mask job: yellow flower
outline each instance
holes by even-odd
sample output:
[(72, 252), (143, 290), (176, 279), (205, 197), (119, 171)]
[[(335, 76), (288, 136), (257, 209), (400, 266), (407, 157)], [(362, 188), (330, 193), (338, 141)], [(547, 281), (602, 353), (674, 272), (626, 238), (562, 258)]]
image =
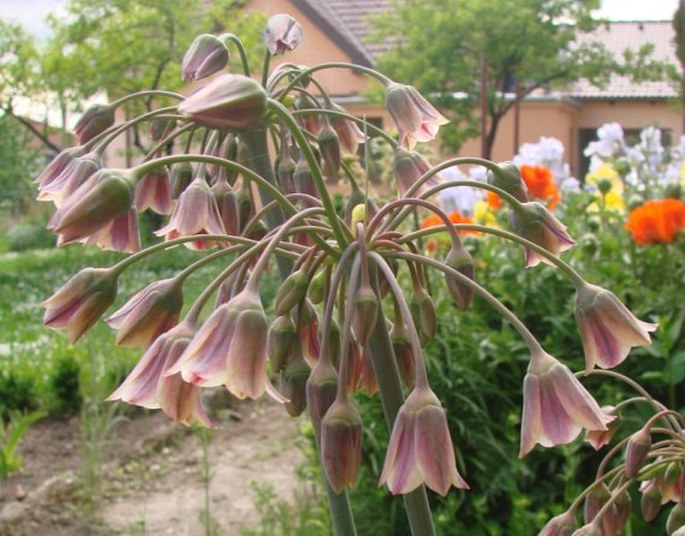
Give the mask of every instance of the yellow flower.
[(478, 223), (483, 225), (487, 225), (493, 227), (497, 227), (497, 221), (492, 209), (487, 201), (477, 201), (474, 206), (474, 220)]
[(604, 162), (595, 171), (586, 175), (586, 184), (591, 184), (598, 185), (603, 181), (609, 181), (611, 184), (610, 192), (614, 192), (619, 195), (622, 195), (624, 190), (624, 185), (617, 171), (613, 168), (611, 164)]

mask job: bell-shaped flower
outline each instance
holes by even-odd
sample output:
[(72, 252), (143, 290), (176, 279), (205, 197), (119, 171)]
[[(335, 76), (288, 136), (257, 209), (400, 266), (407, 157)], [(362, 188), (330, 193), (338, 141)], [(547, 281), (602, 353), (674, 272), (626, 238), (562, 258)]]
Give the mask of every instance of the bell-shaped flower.
[(86, 110), (74, 127), (74, 133), (80, 145), (84, 144), (97, 136), (114, 124), (116, 107), (106, 104), (95, 104)]
[(170, 192), (169, 175), (165, 168), (158, 168), (146, 174), (137, 184), (135, 191), (135, 205), (138, 212), (142, 212), (148, 208), (152, 209), (155, 213), (163, 215), (170, 214), (172, 207), (172, 202)]
[(270, 54), (275, 55), (281, 55), (288, 51), (292, 51), (301, 43), (303, 36), (303, 31), (302, 27), (292, 16), (285, 14), (276, 14), (268, 19), (264, 33), (264, 39)]
[(595, 450), (599, 450), (604, 446), (610, 443), (621, 423), (621, 419), (619, 415), (616, 415), (614, 406), (602, 406), (601, 409), (603, 413), (613, 419), (607, 425), (607, 430), (603, 430), (587, 431), (585, 435), (585, 441), (589, 443)]
[(70, 342), (75, 342), (90, 328), (113, 302), (116, 296), (118, 274), (111, 269), (99, 268), (84, 268), (54, 294), (42, 304), (46, 309), (43, 320), (44, 324), (54, 329), (63, 329), (67, 331)]
[(326, 413), (321, 422), (321, 453), (322, 463), (327, 480), (335, 493), (339, 493), (347, 486), (355, 483), (359, 469), (361, 458), (361, 436), (362, 428), (360, 416), (355, 408), (346, 400), (336, 400)]
[(60, 236), (60, 242), (64, 244), (81, 240), (90, 236), (109, 224), (115, 219), (128, 213), (132, 206), (133, 200), (133, 177), (130, 171), (121, 169), (103, 169), (98, 171), (86, 180), (67, 200), (55, 213), (47, 226)]
[(201, 79), (211, 75), (223, 69), (228, 63), (229, 57), (229, 53), (228, 49), (222, 40), (215, 36), (210, 34), (202, 34), (196, 37), (185, 54), (182, 63), (182, 78), (184, 82), (188, 82)]
[(428, 388), (421, 389), (417, 388), (409, 396), (398, 412), (392, 431), (379, 485), (387, 484), (392, 494), (403, 494), (411, 492), (423, 483), (442, 496), (446, 495), (451, 486), (461, 489), (469, 489), (468, 485), (457, 471), (454, 448), (450, 436), (445, 413), (435, 394)]
[[(337, 116), (330, 117), (330, 123), (337, 134), (341, 150), (345, 154), (356, 155), (360, 143), (364, 143), (366, 139), (364, 133), (360, 128), (357, 123), (352, 120)], [(332, 109), (341, 112), (347, 112), (344, 108), (335, 103), (331, 103)]]
[(258, 82), (245, 76), (234, 74), (224, 74), (217, 77), (188, 97), (178, 107), (178, 112), (193, 122), (206, 127), (222, 129), (242, 129), (250, 127), (262, 118), (267, 109), (267, 99), (265, 90)]
[(385, 104), (393, 119), (398, 129), (400, 144), (410, 150), (414, 148), (417, 142), (424, 142), (433, 140), (437, 134), (440, 126), (450, 122), (441, 114), (412, 86), (390, 82), (385, 89)]
[[(138, 214), (135, 208), (131, 208), (128, 213), (116, 218), (102, 228), (86, 238), (79, 241), (86, 244), (94, 244), (102, 249), (132, 253), (140, 251), (141, 247), (141, 242), (138, 221)], [(59, 240), (58, 245), (63, 244)]]
[(524, 381), (524, 393), (521, 437), (519, 457), (523, 457), (538, 443), (546, 447), (569, 443), (575, 439), (582, 429), (606, 431), (608, 423), (613, 419), (604, 413), (594, 399), (578, 380), (568, 367), (540, 349), (533, 352)]
[(268, 326), (266, 318), (259, 296), (248, 290), (244, 290), (225, 304), (218, 307), (204, 323), (176, 365), (167, 374), (181, 373), (184, 380), (204, 387), (211, 387), (225, 384), (229, 391), (240, 399), (247, 397), (254, 399), (260, 398), (267, 388), (266, 361), (266, 341)]
[(60, 172), (46, 177), (46, 179), (38, 185), (38, 191), (37, 200), (42, 201), (52, 201), (58, 209), (68, 200), (69, 196), (101, 168), (101, 162), (98, 156), (93, 153), (88, 153), (70, 159), (63, 167)]
[(189, 426), (196, 422), (208, 427), (213, 427), (201, 403), (201, 388), (183, 381), (180, 374), (166, 375), (165, 372), (174, 365), (187, 347), (196, 331), (188, 323), (182, 322), (156, 339), (146, 351), (136, 366), (118, 388), (108, 397), (108, 401), (121, 400), (127, 403), (151, 409), (161, 408), (169, 417)]
[[(425, 158), (417, 152), (404, 150), (400, 145), (395, 149), (393, 161), (393, 173), (395, 177), (398, 190), (402, 196), (427, 172), (431, 169), (431, 166)], [(415, 197), (421, 194), (424, 186), (433, 186), (444, 179), (439, 174), (435, 174), (430, 178), (414, 193)]]
[(333, 365), (327, 359), (321, 359), (314, 366), (308, 379), (306, 388), (307, 406), (315, 435), (320, 438), (321, 424), (321, 420), (336, 399), (338, 383), (338, 375)]
[[(210, 188), (202, 177), (197, 177), (180, 196), (178, 202), (174, 208), (167, 224), (154, 233), (159, 236), (165, 235), (167, 241), (175, 238), (203, 234), (226, 234), (215, 199)], [(201, 250), (216, 247), (217, 241), (203, 241), (199, 240), (184, 244), (191, 249)]]
[(76, 159), (84, 155), (86, 151), (84, 147), (78, 146), (63, 150), (43, 169), (34, 181), (39, 191), (49, 185), (62, 174), (63, 171)]
[(577, 288), (575, 306), (575, 317), (580, 330), (585, 356), (586, 371), (590, 372), (596, 364), (602, 368), (612, 368), (620, 364), (627, 356), (632, 346), (647, 346), (652, 342), (649, 333), (655, 331), (659, 325), (638, 320), (623, 303), (611, 292), (598, 286), (585, 283)]
[(570, 536), (576, 529), (576, 525), (575, 516), (569, 510), (556, 516), (549, 520), (538, 535), (539, 536)]
[(211, 191), (216, 201), (217, 209), (227, 234), (234, 235), (238, 235), (240, 230), (239, 212), (238, 205), (238, 195), (234, 189), (230, 186), (225, 178), (221, 178), (211, 186)]
[(176, 278), (169, 278), (152, 283), (131, 297), (126, 304), (107, 319), (107, 323), (117, 330), (116, 343), (122, 346), (137, 346), (143, 349), (147, 348), (156, 338), (177, 324), (183, 303), (182, 282)]
[[(514, 233), (532, 242), (556, 256), (561, 252), (566, 250), (575, 245), (575, 241), (568, 235), (566, 228), (561, 222), (550, 213), (546, 207), (537, 202), (527, 202), (513, 208), (510, 214), (510, 225)], [(530, 249), (526, 248), (526, 267), (534, 267), (541, 261), (549, 264), (553, 264), (547, 258)]]

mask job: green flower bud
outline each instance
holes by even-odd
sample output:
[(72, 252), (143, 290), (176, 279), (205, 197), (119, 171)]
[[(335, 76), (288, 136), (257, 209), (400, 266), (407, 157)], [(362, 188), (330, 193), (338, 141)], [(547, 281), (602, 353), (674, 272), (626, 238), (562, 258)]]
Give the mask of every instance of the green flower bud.
[(310, 301), (315, 305), (323, 302), (324, 296), (324, 288), (325, 276), (324, 271), (318, 271), (315, 275), (311, 280), (309, 286), (307, 295)]
[(305, 297), (309, 282), (308, 276), (304, 270), (297, 270), (289, 275), (283, 282), (278, 291), (275, 303), (275, 311), (278, 316), (284, 315), (294, 307)]
[(355, 336), (358, 343), (363, 347), (367, 345), (375, 327), (378, 316), (380, 306), (375, 293), (368, 285), (358, 287), (353, 299), (354, 303), (352, 324)]
[(300, 353), (298, 357), (288, 362), (285, 368), (281, 371), (280, 384), (280, 392), (289, 400), (284, 404), (287, 412), (294, 417), (298, 416), (306, 409), (307, 383), (311, 369)]
[[(445, 264), (472, 280), (474, 280), (474, 265), (473, 258), (463, 246), (460, 241), (459, 243), (453, 243), (445, 260)], [(458, 278), (449, 274), (445, 274), (445, 278), (448, 289), (460, 310), (466, 310), (471, 302), (473, 295), (473, 289), (468, 285), (459, 280)]]
[(296, 330), (295, 325), (288, 313), (277, 317), (270, 326), (267, 335), (267, 353), (273, 372), (278, 372), (282, 370), (293, 355), (294, 346), (296, 337)]
[(527, 188), (521, 177), (520, 169), (512, 162), (503, 162), (497, 164), (497, 170), (488, 170), (487, 177), (488, 183), (503, 190), (522, 202), (528, 202)]

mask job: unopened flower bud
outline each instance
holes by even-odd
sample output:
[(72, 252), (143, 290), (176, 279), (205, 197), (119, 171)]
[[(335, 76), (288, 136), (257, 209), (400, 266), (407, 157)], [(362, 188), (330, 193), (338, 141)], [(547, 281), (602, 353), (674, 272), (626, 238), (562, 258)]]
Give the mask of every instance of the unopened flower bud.
[(185, 99), (178, 107), (178, 112), (193, 122), (206, 127), (224, 129), (243, 129), (252, 126), (262, 118), (266, 110), (267, 101), (265, 89), (256, 81), (244, 76), (235, 74), (224, 74), (217, 77), (200, 89)]
[(650, 429), (643, 427), (631, 436), (627, 444), (625, 454), (625, 474), (630, 478), (635, 478), (638, 474), (647, 456), (651, 449), (652, 443)]
[(326, 413), (321, 422), (321, 451), (322, 463), (326, 477), (331, 487), (336, 493), (340, 493), (346, 486), (354, 484), (359, 470), (361, 457), (361, 437), (362, 427), (361, 420), (357, 411), (349, 402), (336, 400)]
[(587, 524), (573, 532), (571, 536), (604, 536), (600, 525), (594, 522), (590, 522), (592, 523)]
[(42, 304), (46, 309), (43, 320), (44, 324), (54, 329), (63, 329), (67, 331), (70, 342), (74, 343), (91, 327), (114, 301), (117, 291), (117, 273), (110, 269), (98, 268), (84, 268)]
[(410, 304), (413, 318), (416, 325), (418, 334), (423, 345), (435, 336), (437, 329), (437, 316), (434, 303), (432, 299), (425, 289), (420, 287), (415, 289)]
[(184, 56), (182, 64), (182, 77), (184, 82), (201, 79), (211, 75), (221, 70), (228, 64), (229, 56), (229, 51), (225, 44), (220, 39), (213, 35), (209, 34), (203, 34), (196, 37), (192, 43)]
[(363, 285), (358, 288), (353, 298), (354, 302), (352, 323), (355, 336), (358, 343), (363, 347), (367, 345), (375, 327), (378, 316), (380, 306), (375, 292), (367, 285)]
[(50, 221), (49, 226), (55, 233), (60, 235), (61, 243), (65, 244), (88, 237), (104, 227), (115, 219), (128, 213), (132, 206), (134, 194), (133, 185), (133, 176), (129, 170), (119, 169), (103, 169), (98, 171), (86, 180), (55, 213)]
[[(331, 125), (336, 132), (340, 143), (341, 150), (345, 153), (352, 155), (356, 155), (358, 150), (358, 146), (366, 140), (364, 133), (354, 121), (341, 117), (330, 117)], [(346, 112), (344, 108), (332, 102), (332, 108), (337, 111)]]
[(613, 527), (616, 534), (621, 534), (625, 528), (630, 518), (631, 510), (631, 499), (630, 494), (626, 488), (616, 497), (614, 504), (615, 506), (615, 514)]
[[(370, 397), (374, 395), (378, 392), (378, 382), (370, 353), (368, 348), (364, 348), (360, 355), (359, 364), (360, 366), (357, 384), (358, 388), (362, 390)], [(359, 348), (356, 344), (355, 348)]]
[(298, 160), (296, 166), (293, 179), (296, 192), (309, 195), (318, 199), (318, 194), (310, 166), (306, 159), (302, 155)]
[(239, 220), (242, 232), (254, 213), (254, 209), (249, 186), (244, 182), (238, 194), (238, 204)]
[(323, 302), (324, 296), (324, 290), (325, 276), (324, 271), (319, 271), (311, 280), (309, 286), (307, 295), (311, 303), (315, 305)]
[(522, 179), (519, 168), (512, 162), (503, 162), (497, 164), (498, 170), (488, 170), (487, 175), (487, 179), (488, 183), (503, 190), (522, 202), (528, 202), (527, 188)]
[(212, 193), (216, 201), (217, 208), (227, 234), (232, 235), (238, 235), (240, 231), (239, 213), (238, 204), (238, 194), (229, 185), (225, 179), (220, 179), (211, 188)]
[(332, 127), (327, 119), (322, 120), (322, 127), (318, 134), (317, 140), (323, 161), (323, 166), (322, 171), (329, 181), (334, 184), (338, 182), (341, 163), (341, 152), (340, 143), (336, 132)]
[(308, 300), (304, 300), (304, 305), (301, 309), (301, 313), (296, 321), (297, 331), (304, 356), (310, 363), (315, 363), (319, 358), (320, 344), (319, 346), (318, 329), (319, 323), (316, 309)]
[(303, 31), (302, 27), (292, 16), (285, 14), (276, 14), (268, 19), (264, 34), (264, 39), (270, 54), (275, 55), (280, 55), (293, 50), (299, 45), (303, 37)]
[(650, 522), (658, 516), (662, 505), (662, 494), (657, 485), (656, 486), (652, 481), (644, 491), (641, 498), (641, 509), (642, 515), (645, 521)]
[(605, 196), (609, 193), (612, 188), (613, 184), (612, 184), (611, 180), (610, 180), (606, 178), (601, 178), (597, 183), (597, 185), (598, 189), (603, 196)]
[(323, 359), (318, 361), (312, 370), (307, 381), (306, 394), (307, 392), (307, 406), (316, 436), (320, 437), (321, 420), (333, 403), (336, 397), (337, 391), (338, 375), (334, 367), (326, 360)]
[(609, 510), (605, 512), (600, 520), (595, 519), (597, 514), (611, 497), (611, 492), (604, 482), (600, 482), (594, 486), (585, 498), (584, 509), (584, 519), (585, 523), (590, 523), (594, 521), (602, 526), (604, 533), (609, 534), (615, 534), (611, 530), (616, 514), (615, 504), (612, 504), (609, 508)]
[(415, 380), (415, 360), (412, 346), (401, 319), (394, 324), (390, 334), (391, 341), (399, 373), (403, 383), (407, 387), (413, 387)]
[(289, 362), (281, 372), (280, 381), (280, 391), (287, 399), (284, 405), (288, 414), (294, 417), (298, 416), (306, 409), (307, 399), (307, 382), (311, 369), (307, 363), (300, 354), (299, 356)]
[(673, 462), (668, 465), (664, 474), (664, 482), (666, 486), (670, 486), (676, 483), (682, 474), (682, 466), (681, 462)]
[(667, 519), (666, 526), (666, 533), (670, 536), (677, 530), (685, 525), (685, 503), (679, 501), (672, 509)]
[[(393, 172), (399, 193), (403, 196), (431, 167), (427, 160), (417, 152), (407, 150), (400, 146), (395, 149), (393, 161)], [(439, 177), (438, 173), (426, 182), (430, 185), (435, 185)], [(422, 189), (420, 187), (415, 193), (416, 196), (421, 193)]]
[(276, 317), (269, 327), (267, 338), (267, 354), (273, 371), (278, 372), (283, 369), (292, 356), (294, 348), (296, 336), (296, 330), (295, 325), (289, 314), (284, 314)]
[(341, 330), (337, 321), (333, 317), (328, 326), (328, 332), (329, 330), (328, 352), (330, 361), (337, 367), (339, 366), (341, 354)]
[(115, 107), (107, 104), (95, 104), (86, 110), (74, 127), (74, 132), (80, 145), (84, 144), (97, 136), (114, 124), (115, 118)]
[(280, 185), (285, 193), (294, 193), (296, 190), (294, 181), (295, 163), (287, 149), (285, 149), (281, 154), (277, 168), (277, 173)]
[(575, 531), (576, 527), (575, 517), (569, 510), (550, 519), (539, 534), (538, 536), (570, 536)]
[[(445, 264), (472, 280), (474, 279), (474, 263), (472, 257), (459, 241), (458, 243), (453, 243), (445, 260)], [(471, 302), (473, 295), (473, 289), (453, 275), (445, 274), (445, 278), (448, 289), (460, 310), (466, 310)]]
[(297, 270), (289, 275), (283, 282), (279, 288), (275, 302), (275, 311), (278, 316), (284, 315), (294, 307), (305, 297), (309, 283), (308, 274), (303, 270)]

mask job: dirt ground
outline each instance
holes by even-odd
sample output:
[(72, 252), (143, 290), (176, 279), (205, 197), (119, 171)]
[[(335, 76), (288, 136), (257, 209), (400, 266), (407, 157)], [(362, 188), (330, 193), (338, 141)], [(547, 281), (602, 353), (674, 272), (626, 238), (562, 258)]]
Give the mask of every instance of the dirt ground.
[[(110, 427), (102, 456), (104, 463), (102, 495), (90, 513), (78, 477), (81, 460), (81, 431), (78, 418), (37, 422), (22, 441), (20, 453), (24, 458), (24, 470), (0, 484), (0, 536), (174, 535), (179, 536), (205, 535), (199, 518), (206, 505), (202, 476), (202, 450), (199, 438), (185, 427), (171, 421), (159, 412), (151, 412), (134, 418), (116, 419)], [(222, 412), (208, 450), (212, 478), (210, 484), (210, 515), (219, 525), (218, 535), (238, 535), (240, 526), (254, 526), (259, 518), (255, 506), (255, 493), (250, 485), (251, 481), (270, 486), (280, 499), (290, 502), (301, 484), (295, 476), (295, 470), (305, 459), (298, 445), (302, 440), (298, 435), (299, 421), (290, 417), (276, 403), (264, 402), (242, 404), (233, 410)]]

